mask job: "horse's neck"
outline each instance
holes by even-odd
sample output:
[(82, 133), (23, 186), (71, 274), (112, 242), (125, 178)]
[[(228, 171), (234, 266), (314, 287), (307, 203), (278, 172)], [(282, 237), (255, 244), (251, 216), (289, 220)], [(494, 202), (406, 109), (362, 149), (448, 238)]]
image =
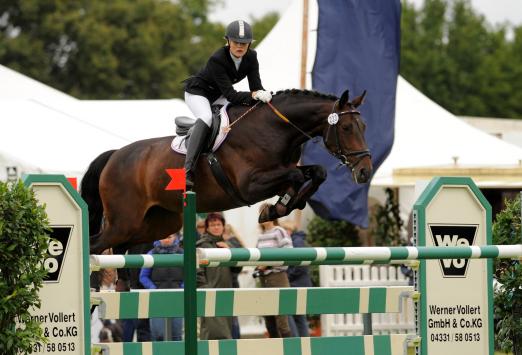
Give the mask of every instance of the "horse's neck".
[[(287, 112), (287, 116), (290, 121), (307, 135), (314, 137), (321, 135), (333, 104), (330, 100), (323, 98), (295, 97), (289, 97), (290, 100), (282, 103), (283, 111)], [(299, 136), (305, 136), (303, 133), (299, 132)], [(294, 129), (294, 133), (299, 130)]]

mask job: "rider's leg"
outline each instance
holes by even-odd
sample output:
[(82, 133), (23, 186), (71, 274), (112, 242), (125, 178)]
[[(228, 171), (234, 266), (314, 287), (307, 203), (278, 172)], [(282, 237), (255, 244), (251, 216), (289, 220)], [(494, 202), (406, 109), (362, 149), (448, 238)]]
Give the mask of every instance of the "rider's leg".
[(194, 183), (194, 172), (200, 153), (207, 142), (207, 138), (210, 131), (210, 127), (212, 118), (212, 114), (209, 101), (205, 97), (185, 92), (185, 101), (197, 119), (192, 131), (187, 148), (187, 152), (185, 161), (186, 181), (186, 187), (188, 191), (192, 190)]

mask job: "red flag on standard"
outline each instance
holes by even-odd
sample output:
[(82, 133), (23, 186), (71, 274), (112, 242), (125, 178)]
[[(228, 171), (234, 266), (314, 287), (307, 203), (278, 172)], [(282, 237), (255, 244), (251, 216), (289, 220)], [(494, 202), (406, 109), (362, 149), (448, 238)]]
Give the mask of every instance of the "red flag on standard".
[(181, 169), (166, 169), (167, 174), (171, 177), (171, 181), (169, 183), (166, 187), (165, 190), (181, 190), (185, 191), (186, 190), (185, 169), (183, 168)]

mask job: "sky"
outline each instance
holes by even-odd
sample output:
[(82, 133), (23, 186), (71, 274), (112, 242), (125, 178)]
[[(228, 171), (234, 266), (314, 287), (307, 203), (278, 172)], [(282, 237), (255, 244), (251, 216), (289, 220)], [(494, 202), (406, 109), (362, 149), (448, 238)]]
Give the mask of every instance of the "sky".
[[(282, 14), (293, 0), (258, 0), (254, 1), (248, 0), (222, 0), (223, 5), (217, 6), (209, 16), (212, 21), (218, 21), (226, 24), (237, 19), (250, 20), (252, 16), (258, 18), (272, 11), (276, 11)], [(522, 0), (471, 0), (472, 5), (478, 12), (483, 14), (490, 23), (494, 24), (508, 21), (513, 24), (522, 25)], [(408, 0), (420, 6), (424, 0)]]

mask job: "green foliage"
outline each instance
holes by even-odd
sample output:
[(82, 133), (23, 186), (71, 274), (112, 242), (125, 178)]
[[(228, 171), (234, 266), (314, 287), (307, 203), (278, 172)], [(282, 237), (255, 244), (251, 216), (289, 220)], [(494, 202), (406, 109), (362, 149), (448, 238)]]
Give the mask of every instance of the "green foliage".
[(380, 246), (398, 246), (402, 245), (401, 238), (401, 231), (404, 224), (400, 216), (399, 204), (392, 189), (386, 188), (385, 192), (387, 197), (384, 206), (378, 206), (374, 215), (370, 216), (373, 219), (372, 224), (374, 229), (370, 232), (374, 239), (375, 245)]
[(204, 17), (196, 21), (193, 15), (205, 13), (207, 1), (195, 1), (171, 2), (155, 0), (118, 1), (82, 1), (78, 0), (62, 1), (43, 1), (20, 0), (1, 2), (0, 11), (6, 20), (0, 24), (1, 41), (0, 58), (1, 63), (61, 90), (81, 98), (168, 98), (182, 95), (181, 81), (189, 75), (189, 63), (201, 62), (201, 57), (191, 55), (192, 47), (203, 48), (198, 39), (206, 24)]
[[(521, 354), (522, 348), (522, 268), (519, 261), (504, 259), (495, 259), (495, 278), (501, 285), (495, 290), (494, 301), (494, 312), (495, 316), (498, 321), (496, 325), (496, 347), (504, 351), (512, 351), (516, 354)], [(521, 209), (520, 197), (510, 201), (506, 201), (506, 208), (496, 216), (496, 220), (493, 226), (493, 244), (520, 244), (520, 240), (522, 236), (520, 213)]]
[(30, 353), (34, 343), (44, 341), (39, 322), (29, 318), (29, 310), (40, 307), (38, 292), (42, 285), (46, 272), (43, 266), (43, 262), (48, 243), (48, 227), (47, 218), (43, 207), (37, 205), (33, 192), (25, 187), (21, 182), (10, 185), (0, 182), (0, 330), (0, 353), (4, 355), (12, 355), (22, 353)]
[[(316, 215), (308, 224), (307, 243), (313, 247), (341, 247), (360, 246), (360, 243), (357, 228), (352, 224), (346, 221), (335, 221), (325, 220)], [(316, 264), (315, 266), (310, 266), (312, 282), (315, 286), (319, 286), (319, 268)]]
[(352, 224), (346, 221), (335, 221), (325, 220), (318, 216), (315, 216), (308, 225), (307, 241), (310, 246), (317, 247), (341, 247), (358, 246), (360, 245), (357, 228)]
[[(207, 12), (222, 1), (196, 0), (164, 1), (160, 0), (112, 1), (94, 0), (90, 1), (76, 0), (61, 1), (5, 0), (0, 3), (0, 63), (62, 91), (82, 99), (153, 99), (182, 97), (183, 91), (182, 81), (199, 70), (206, 62), (209, 56), (223, 44), (224, 24), (208, 22)], [(262, 39), (278, 19), (278, 14), (269, 14), (253, 22), (257, 40)]]
[[(400, 73), (417, 88), (433, 100), (455, 114), (459, 115), (522, 118), (522, 83), (518, 79), (522, 73), (522, 32), (521, 27), (512, 27), (508, 24), (493, 26), (487, 23), (484, 17), (473, 10), (469, 0), (426, 0), (420, 9), (416, 9), (411, 2), (404, 2), (401, 22), (401, 66)], [(514, 38), (508, 41), (506, 33), (512, 28), (514, 32)]]

